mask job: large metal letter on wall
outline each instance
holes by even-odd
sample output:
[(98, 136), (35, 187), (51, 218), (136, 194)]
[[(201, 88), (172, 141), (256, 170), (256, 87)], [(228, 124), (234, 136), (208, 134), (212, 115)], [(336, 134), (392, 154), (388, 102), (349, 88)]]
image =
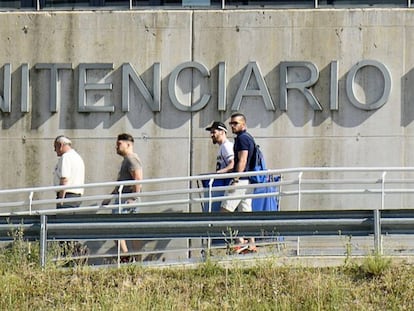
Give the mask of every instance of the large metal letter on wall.
[(4, 65), (3, 86), (3, 98), (0, 94), (0, 109), (2, 112), (9, 113), (11, 112), (11, 64), (6, 64)]
[[(267, 110), (275, 110), (275, 108), (268, 89), (257, 62), (249, 62), (244, 72), (242, 80), (240, 84), (233, 102), (232, 109), (234, 112), (240, 109), (241, 102), (243, 97), (251, 96), (258, 97), (262, 97)], [(259, 89), (248, 89), (248, 84), (252, 76), (254, 74), (258, 88)]]
[[(347, 76), (346, 85), (346, 91), (348, 98), (352, 104), (356, 107), (360, 109), (367, 110), (374, 110), (379, 108), (385, 104), (388, 100), (391, 90), (392, 82), (390, 73), (387, 67), (383, 64), (377, 61), (373, 60), (362, 60), (353, 66), (349, 72)], [(375, 101), (371, 103), (363, 103), (358, 100), (355, 95), (355, 88), (354, 90), (355, 82), (355, 78), (359, 70), (368, 66), (372, 66), (379, 70), (383, 78), (384, 85), (383, 86), (383, 91), (380, 97)]]
[(206, 106), (211, 97), (211, 94), (204, 94), (199, 101), (192, 105), (187, 106), (182, 104), (177, 97), (177, 90), (176, 90), (178, 78), (180, 74), (184, 69), (191, 68), (197, 69), (201, 73), (202, 77), (206, 78), (210, 77), (210, 73), (208, 69), (202, 64), (197, 62), (186, 62), (177, 66), (172, 72), (169, 81), (168, 88), (169, 96), (171, 100), (173, 105), (179, 110), (189, 112), (195, 112), (200, 110)]
[(112, 70), (114, 66), (112, 63), (106, 63), (98, 64), (100, 63), (86, 64), (84, 63), (79, 65), (79, 83), (78, 104), (79, 112), (114, 112), (115, 110), (114, 105), (106, 106), (98, 106), (88, 105), (86, 98), (86, 92), (90, 90), (95, 90), (108, 91), (112, 90), (112, 83), (87, 83), (87, 70)]
[(72, 64), (70, 63), (56, 64), (58, 63), (38, 63), (40, 64), (36, 64), (35, 68), (38, 70), (42, 69), (46, 69), (50, 70), (50, 100), (49, 104), (51, 113), (52, 112), (57, 112), (58, 94), (57, 90), (58, 88), (58, 83), (59, 79), (58, 72), (59, 69), (72, 69)]
[(126, 63), (122, 65), (122, 112), (128, 112), (130, 108), (129, 99), (130, 95), (129, 88), (129, 83), (131, 79), (144, 98), (145, 101), (151, 109), (152, 111), (157, 112), (161, 111), (161, 68), (160, 63), (154, 63), (153, 68), (153, 97), (141, 78), (136, 72), (133, 67), (130, 63)]
[[(294, 62), (280, 62), (280, 109), (283, 111), (287, 111), (287, 95), (288, 89), (297, 89), (304, 95), (308, 102), (315, 111), (322, 111), (322, 107), (316, 97), (309, 88), (314, 85), (318, 81), (319, 77), (319, 71), (315, 64), (310, 62), (302, 61), (298, 61)], [(296, 82), (288, 82), (288, 71), (290, 67), (302, 68), (306, 68), (310, 71), (310, 76), (308, 80), (304, 81)]]

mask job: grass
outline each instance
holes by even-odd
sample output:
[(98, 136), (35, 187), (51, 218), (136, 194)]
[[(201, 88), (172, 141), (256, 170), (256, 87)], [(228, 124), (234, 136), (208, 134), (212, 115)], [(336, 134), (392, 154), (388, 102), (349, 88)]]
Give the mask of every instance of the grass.
[(67, 269), (48, 263), (48, 269), (42, 270), (38, 263), (38, 245), (22, 242), (18, 239), (10, 247), (0, 251), (0, 310), (7, 310), (414, 310), (414, 267), (407, 264), (393, 264), (390, 260), (377, 255), (368, 256), (359, 264), (349, 259), (342, 267), (328, 268), (302, 268), (286, 266), (282, 267), (276, 265), (275, 258), (247, 267), (235, 262), (231, 268), (220, 266), (210, 260), (194, 268), (146, 268), (136, 265), (129, 265), (118, 268), (94, 268), (83, 266)]

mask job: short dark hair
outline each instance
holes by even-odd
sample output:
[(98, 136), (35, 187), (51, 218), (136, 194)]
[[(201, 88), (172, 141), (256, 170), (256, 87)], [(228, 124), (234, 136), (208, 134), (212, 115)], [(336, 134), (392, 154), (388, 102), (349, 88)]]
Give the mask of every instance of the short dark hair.
[(118, 135), (117, 140), (121, 140), (126, 141), (134, 142), (134, 139), (132, 135), (125, 133), (120, 134)]
[(231, 115), (231, 118), (237, 117), (241, 117), (245, 122), (247, 121), (245, 115), (241, 113), (235, 113)]

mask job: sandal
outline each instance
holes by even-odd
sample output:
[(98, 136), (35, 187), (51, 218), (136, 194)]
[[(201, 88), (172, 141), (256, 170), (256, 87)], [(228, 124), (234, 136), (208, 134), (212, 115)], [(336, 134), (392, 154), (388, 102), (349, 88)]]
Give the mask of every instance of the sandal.
[(249, 248), (248, 244), (243, 244), (241, 245), (237, 245), (233, 247), (233, 252), (237, 254), (245, 254), (249, 252)]
[(131, 257), (129, 256), (120, 256), (120, 263), (127, 263), (131, 262)]

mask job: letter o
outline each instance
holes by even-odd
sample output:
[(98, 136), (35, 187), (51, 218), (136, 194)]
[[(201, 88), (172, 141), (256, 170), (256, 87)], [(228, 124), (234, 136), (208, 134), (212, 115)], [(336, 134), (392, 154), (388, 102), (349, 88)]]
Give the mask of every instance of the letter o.
[[(390, 73), (387, 67), (383, 64), (377, 61), (373, 60), (362, 60), (354, 65), (349, 72), (347, 76), (346, 83), (346, 93), (351, 103), (356, 107), (363, 110), (374, 110), (379, 108), (385, 104), (388, 101), (391, 90), (392, 82)], [(355, 78), (358, 71), (362, 68), (367, 66), (371, 66), (377, 68), (381, 73), (383, 77), (384, 81), (384, 87), (383, 92), (381, 96), (377, 101), (370, 103), (363, 104), (356, 98), (354, 90)]]

